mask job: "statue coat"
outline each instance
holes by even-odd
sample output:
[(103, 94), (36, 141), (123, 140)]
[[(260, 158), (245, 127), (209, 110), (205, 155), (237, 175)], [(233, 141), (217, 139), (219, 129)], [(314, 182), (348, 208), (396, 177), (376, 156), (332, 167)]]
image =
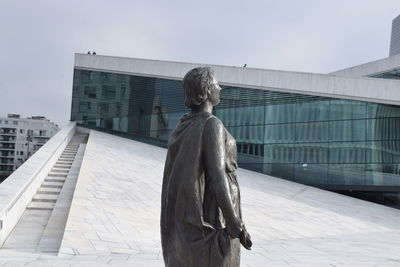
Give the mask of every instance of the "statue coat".
[(162, 189), (161, 218), (161, 237), (164, 260), (166, 267), (240, 267), (240, 243), (237, 236), (241, 230), (240, 194), (235, 172), (236, 166), (236, 144), (233, 138), (218, 119), (209, 113), (204, 112), (196, 114), (188, 114), (184, 116), (171, 136), (168, 145), (168, 151), (165, 165)]

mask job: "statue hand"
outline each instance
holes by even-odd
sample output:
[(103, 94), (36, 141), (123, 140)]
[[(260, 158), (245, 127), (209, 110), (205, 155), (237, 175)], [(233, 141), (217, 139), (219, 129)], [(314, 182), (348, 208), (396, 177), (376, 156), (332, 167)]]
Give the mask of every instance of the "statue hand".
[(252, 244), (251, 238), (250, 234), (249, 234), (244, 226), (242, 231), (239, 235), (240, 242), (247, 250), (251, 250)]

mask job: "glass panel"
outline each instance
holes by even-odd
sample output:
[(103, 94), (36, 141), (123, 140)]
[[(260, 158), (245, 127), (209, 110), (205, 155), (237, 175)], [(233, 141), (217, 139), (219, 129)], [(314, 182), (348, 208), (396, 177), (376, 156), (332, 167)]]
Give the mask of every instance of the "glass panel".
[(366, 162), (371, 163), (400, 163), (400, 141), (376, 141), (374, 142), (367, 142), (366, 151)]
[(294, 164), (294, 169), (295, 181), (299, 183), (310, 184), (326, 184), (328, 179), (328, 164)]
[(295, 104), (291, 104), (287, 103), (289, 104), (270, 104), (265, 106), (265, 123), (269, 124), (278, 123), (287, 123), (294, 122), (295, 112)]
[(400, 186), (400, 164), (367, 164), (366, 179), (366, 184), (371, 185), (383, 185)]
[(267, 163), (293, 163), (294, 161), (294, 145), (292, 144), (273, 144), (271, 145), (265, 145), (264, 148), (264, 162)]
[(265, 125), (265, 133), (264, 142), (268, 144), (269, 143), (293, 143), (294, 141), (294, 124), (276, 124), (274, 125)]
[(223, 123), (226, 127), (229, 126), (235, 126), (236, 124), (237, 111), (236, 108), (225, 108), (223, 109), (215, 109), (215, 116), (219, 118)]
[(379, 118), (396, 117), (400, 117), (400, 107), (398, 106), (389, 105), (373, 103), (368, 103), (367, 106), (367, 112), (368, 118)]
[(303, 102), (297, 103), (296, 110), (296, 121), (299, 122), (321, 121), (325, 121), (329, 120), (329, 101), (327, 100), (312, 100), (312, 99), (307, 101), (302, 99)]
[(261, 164), (247, 164), (239, 163), (239, 167), (242, 168), (258, 172), (263, 172), (263, 164), (259, 163)]
[(296, 139), (295, 137), (296, 142), (311, 142), (328, 141), (329, 133), (329, 123), (327, 122), (313, 122), (309, 123), (297, 123), (295, 133), (296, 131)]
[(293, 181), (294, 179), (294, 171), (293, 173), (294, 168), (294, 164), (289, 163), (283, 164), (278, 164), (274, 163), (276, 164), (265, 164), (263, 165), (264, 169), (263, 171), (265, 174)]
[(400, 69), (397, 69), (387, 72), (371, 76), (372, 77), (376, 78), (391, 79), (400, 79)]
[(236, 125), (257, 125), (264, 124), (264, 107), (262, 106), (255, 106), (251, 107), (240, 107), (236, 108)]
[(328, 184), (332, 184), (353, 185), (365, 185), (365, 164), (330, 164), (329, 167), (328, 180)]
[(366, 102), (355, 101), (347, 100), (336, 99), (332, 99), (331, 101), (330, 99), (330, 119), (333, 120), (340, 120), (357, 119), (361, 119), (366, 118)]
[(233, 87), (224, 86), (220, 85), (222, 89), (220, 95), (220, 104), (215, 108), (218, 109), (233, 108), (239, 106), (243, 104), (240, 100), (240, 91), (246, 89), (244, 89)]
[(295, 144), (295, 162), (300, 164), (321, 163), (328, 163), (328, 144), (326, 143), (305, 143), (301, 144)]
[(365, 133), (366, 126), (365, 120), (349, 120), (347, 121), (332, 121), (331, 120), (329, 129), (330, 133), (330, 140), (333, 141), (358, 141), (365, 140)]
[(338, 143), (329, 143), (329, 163), (361, 163), (365, 162), (365, 142), (350, 142)]
[(236, 127), (236, 132), (235, 136), (236, 142), (241, 143), (254, 143), (261, 144), (263, 143), (264, 125), (259, 125), (261, 126), (240, 126)]
[(263, 158), (264, 157), (255, 155), (254, 150), (255, 147), (257, 147), (257, 145), (248, 145), (249, 151), (246, 152), (248, 153), (238, 153), (238, 163), (241, 167), (244, 164), (258, 164), (262, 165), (263, 163)]
[(389, 118), (385, 119), (374, 119), (366, 120), (367, 134), (367, 140), (399, 140), (400, 138), (399, 131), (400, 133), (400, 118)]

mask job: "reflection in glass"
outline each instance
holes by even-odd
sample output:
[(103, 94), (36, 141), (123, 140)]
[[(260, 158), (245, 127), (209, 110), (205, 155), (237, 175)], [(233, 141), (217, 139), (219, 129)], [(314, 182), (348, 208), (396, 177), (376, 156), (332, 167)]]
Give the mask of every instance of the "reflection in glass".
[(331, 100), (330, 101), (330, 120), (341, 120), (360, 119), (364, 119), (366, 116), (366, 103), (364, 102), (347, 100), (339, 99), (333, 99)]
[(315, 184), (319, 185), (326, 184), (328, 180), (328, 164), (316, 164), (304, 163), (302, 164), (295, 164), (294, 167), (294, 171), (295, 181), (300, 183), (309, 184)]
[(398, 118), (373, 119), (370, 119), (366, 120), (366, 128), (367, 140), (398, 140), (400, 139), (400, 135), (398, 134), (400, 131), (400, 117)]
[(295, 114), (295, 104), (285, 103), (287, 104), (274, 104), (266, 105), (265, 108), (265, 123), (269, 124), (280, 123), (289, 123), (294, 122)]
[(338, 142), (329, 143), (329, 163), (344, 163), (342, 164), (351, 163), (361, 163), (365, 162), (365, 142), (344, 142), (342, 143)]
[(365, 164), (329, 164), (328, 184), (354, 185), (365, 185)]
[[(318, 185), (326, 184), (337, 185), (400, 185), (400, 107), (389, 105), (331, 98), (221, 85), (221, 103), (214, 108), (214, 113), (224, 124), (237, 143), (238, 161), (240, 167), (302, 183)], [(169, 136), (182, 117), (188, 110), (184, 105), (184, 96), (181, 81), (177, 80), (74, 69), (71, 119), (85, 126), (160, 146), (166, 147)]]
[(398, 106), (384, 104), (372, 103), (367, 103), (367, 117), (370, 118), (383, 118), (396, 117), (400, 117), (400, 110)]
[(329, 120), (329, 100), (327, 99), (322, 98), (314, 97), (314, 99), (311, 98), (311, 99), (307, 101), (307, 98), (301, 98), (299, 102), (296, 106), (296, 121), (299, 122), (321, 121), (325, 121)]
[(250, 106), (246, 107), (237, 107), (235, 108), (236, 112), (236, 117), (235, 122), (236, 120), (236, 125), (241, 126), (246, 125), (257, 125), (264, 124), (264, 107), (262, 106)]
[(328, 144), (324, 143), (296, 143), (295, 146), (295, 162), (300, 164), (321, 163), (328, 163)]
[(294, 161), (294, 145), (292, 144), (273, 144), (271, 145), (265, 145), (264, 150), (264, 162), (267, 163), (293, 163)]
[(295, 124), (274, 124), (272, 125), (265, 125), (265, 133), (264, 142), (267, 143), (293, 143), (294, 141), (294, 136)]
[(377, 185), (396, 186), (400, 186), (400, 164), (367, 164), (366, 171), (366, 184), (369, 185)]
[(329, 135), (329, 123), (327, 122), (311, 122), (309, 123), (298, 123), (297, 122), (295, 131), (296, 135), (296, 139), (295, 137), (296, 142), (313, 142), (328, 141)]
[(276, 164), (263, 164), (263, 172), (269, 175), (276, 177), (283, 178), (289, 180), (294, 181), (294, 164), (292, 163), (288, 163), (280, 164), (274, 163)]
[(330, 140), (335, 141), (356, 141), (365, 140), (365, 127), (366, 129), (365, 123), (366, 125), (365, 120), (347, 120), (343, 121), (331, 121), (330, 124)]
[(400, 141), (394, 140), (389, 141), (373, 141), (367, 142), (366, 151), (366, 161), (369, 163), (400, 163)]

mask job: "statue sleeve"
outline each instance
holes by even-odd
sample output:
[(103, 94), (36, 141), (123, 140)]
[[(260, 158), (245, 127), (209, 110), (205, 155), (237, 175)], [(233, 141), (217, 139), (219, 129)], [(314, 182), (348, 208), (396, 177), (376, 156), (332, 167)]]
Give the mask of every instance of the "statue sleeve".
[(233, 237), (238, 237), (240, 232), (242, 231), (242, 222), (235, 210), (231, 198), (229, 188), (229, 182), (225, 173), (226, 164), (225, 157), (225, 140), (226, 136), (225, 129), (221, 121), (214, 117), (211, 117), (207, 122), (204, 129), (203, 140), (203, 156), (205, 175), (208, 180), (211, 189), (210, 191), (214, 193), (217, 203), (221, 210), (225, 220), (228, 233)]

